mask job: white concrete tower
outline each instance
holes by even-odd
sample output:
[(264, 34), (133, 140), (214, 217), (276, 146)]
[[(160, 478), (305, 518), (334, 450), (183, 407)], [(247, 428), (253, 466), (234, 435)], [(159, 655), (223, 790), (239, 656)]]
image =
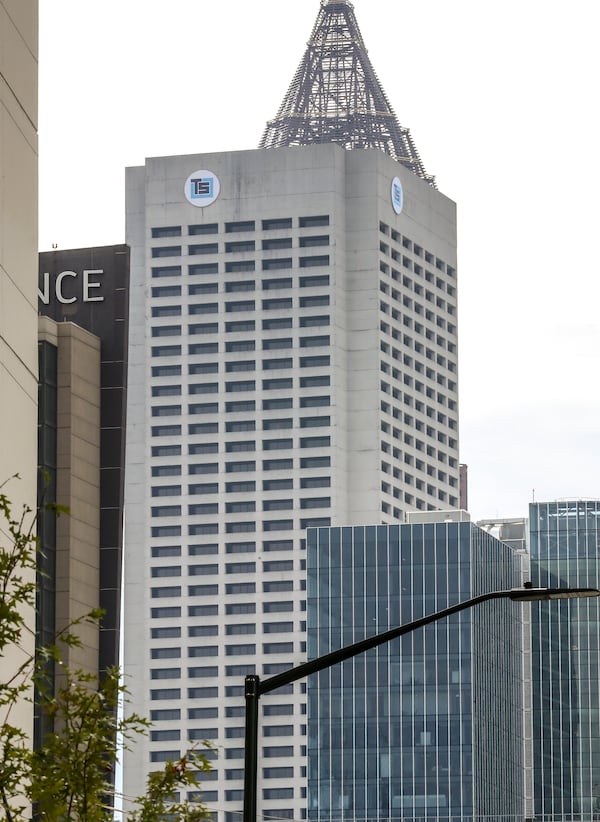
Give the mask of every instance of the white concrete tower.
[[(203, 783), (203, 800), (226, 822), (237, 822), (242, 808), (245, 673), (267, 676), (305, 660), (306, 600), (305, 529), (310, 526), (402, 522), (406, 511), (459, 507), (456, 291), (456, 228), (454, 203), (438, 192), (414, 152), (399, 157), (380, 144), (362, 148), (350, 140), (295, 138), (286, 145), (247, 151), (149, 159), (127, 173), (127, 241), (131, 246), (131, 291), (126, 488), (125, 665), (134, 708), (155, 720), (150, 741), (125, 758), (125, 793), (140, 793), (146, 772), (185, 751), (194, 740), (211, 739), (219, 749), (212, 779)], [(264, 698), (261, 721), (259, 813), (265, 818), (302, 819), (306, 812), (306, 703), (304, 682)], [(350, 3), (326, 3), (320, 8), (321, 27), (336, 13), (347, 19)]]

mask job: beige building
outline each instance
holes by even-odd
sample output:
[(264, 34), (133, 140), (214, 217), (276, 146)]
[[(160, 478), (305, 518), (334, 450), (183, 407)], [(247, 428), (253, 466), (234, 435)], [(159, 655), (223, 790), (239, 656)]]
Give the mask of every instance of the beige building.
[[(0, 399), (0, 484), (17, 472), (22, 480), (10, 482), (5, 488), (18, 511), (23, 503), (35, 508), (36, 498), (37, 356), (37, 306), (36, 283), (37, 257), (37, 150), (38, 0), (0, 0)], [(31, 709), (27, 704), (19, 721), (28, 729), (31, 725)]]

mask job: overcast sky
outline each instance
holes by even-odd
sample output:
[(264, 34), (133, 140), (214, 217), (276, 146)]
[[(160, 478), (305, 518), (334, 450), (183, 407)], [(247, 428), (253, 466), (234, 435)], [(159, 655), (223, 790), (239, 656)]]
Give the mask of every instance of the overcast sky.
[[(600, 168), (598, 94), (600, 51), (597, 44), (597, 5), (589, 0), (417, 0), (354, 0), (354, 6), (370, 57), (402, 125), (410, 129), (427, 171), (436, 175), (440, 190), (458, 203), (459, 228), (461, 460), (469, 465), (471, 512), (475, 518), (523, 516), (533, 496), (539, 501), (567, 497), (600, 497), (600, 254), (598, 236)], [(229, 0), (220, 3), (209, 0), (40, 0), (40, 250), (124, 242), (124, 167), (144, 163), (144, 157), (256, 148), (267, 120), (275, 114), (301, 58), (319, 8), (319, 0)]]

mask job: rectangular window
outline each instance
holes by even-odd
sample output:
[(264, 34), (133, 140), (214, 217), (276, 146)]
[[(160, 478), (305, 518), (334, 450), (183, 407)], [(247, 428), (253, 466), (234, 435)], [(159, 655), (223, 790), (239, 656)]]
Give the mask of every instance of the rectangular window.
[(226, 343), (226, 351), (229, 353), (235, 352), (254, 351), (255, 349), (255, 340), (243, 340), (241, 341), (231, 341)]
[(209, 334), (218, 333), (218, 323), (195, 323), (188, 325), (188, 331), (190, 335), (194, 335)]
[(188, 617), (201, 617), (218, 615), (218, 605), (214, 604), (210, 604), (208, 605), (196, 605), (188, 606)]
[(287, 349), (292, 348), (292, 338), (281, 338), (279, 339), (263, 340), (262, 345), (263, 350), (272, 350)]
[(330, 258), (329, 255), (314, 255), (312, 256), (300, 257), (299, 262), (300, 268), (313, 267), (328, 266), (330, 262)]
[(201, 355), (203, 356), (218, 353), (218, 342), (212, 342), (210, 343), (196, 343), (188, 345), (188, 353), (191, 355)]
[(225, 309), (226, 313), (242, 312), (249, 311), (254, 311), (255, 307), (255, 300), (247, 300), (241, 301), (237, 301), (227, 301), (225, 304)]
[(189, 387), (189, 394), (194, 395), (209, 394), (218, 393), (219, 385), (220, 384), (216, 383), (211, 383), (191, 384)]
[(330, 355), (322, 355), (320, 356), (300, 357), (300, 368), (323, 367), (330, 366)]
[(218, 243), (205, 243), (203, 244), (196, 244), (188, 246), (188, 252), (190, 256), (196, 255), (218, 254)]
[(271, 726), (267, 725), (268, 726), (263, 726), (263, 736), (267, 737), (288, 736), (293, 736), (293, 725), (276, 725)]
[(329, 295), (318, 295), (320, 296), (300, 297), (299, 304), (301, 308), (308, 308), (330, 306), (330, 299)]
[(188, 525), (188, 534), (191, 536), (195, 536), (211, 534), (218, 534), (218, 524), (214, 523), (203, 523), (201, 524)]
[(262, 466), (264, 471), (268, 471), (291, 470), (293, 466), (293, 459), (272, 459), (270, 460), (264, 460)]
[[(165, 688), (163, 689), (158, 689), (150, 691), (152, 701), (167, 700), (171, 700), (180, 699), (181, 695), (181, 690), (178, 688), (167, 689)], [(177, 756), (179, 756), (179, 752), (177, 752)]]
[(181, 345), (166, 345), (162, 346), (152, 346), (152, 357), (166, 357), (177, 356), (181, 355), (182, 350)]
[(232, 273), (251, 272), (255, 271), (255, 260), (240, 260), (227, 262), (226, 261), (225, 268), (226, 273)]
[(249, 432), (255, 431), (256, 424), (254, 420), (239, 420), (235, 421), (231, 421), (226, 423), (226, 433), (245, 432)]
[(214, 596), (218, 595), (218, 584), (208, 584), (202, 585), (192, 585), (188, 586), (188, 596)]
[(233, 233), (253, 231), (255, 230), (255, 221), (251, 220), (246, 221), (228, 222), (225, 225), (225, 233)]
[(310, 216), (300, 217), (299, 222), (300, 228), (311, 228), (329, 226), (330, 222), (330, 219), (328, 215), (320, 215), (316, 216)]
[(172, 406), (158, 406), (152, 408), (152, 416), (155, 417), (180, 416), (181, 412), (181, 405), (174, 405)]
[(177, 545), (167, 545), (163, 546), (153, 546), (151, 550), (151, 554), (153, 558), (168, 558), (177, 557), (181, 556), (181, 546)]
[(238, 333), (250, 331), (255, 331), (255, 320), (242, 320), (240, 321), (233, 321), (225, 323), (225, 329), (227, 333)]
[(262, 385), (263, 390), (274, 390), (279, 391), (287, 389), (291, 389), (293, 385), (293, 377), (287, 377), (283, 378), (267, 379), (263, 380)]
[(278, 500), (263, 500), (263, 511), (288, 510), (293, 510), (293, 499), (280, 499)]
[(245, 541), (247, 542), (230, 542), (226, 543), (226, 553), (231, 554), (254, 553), (256, 549), (255, 542)]
[(289, 551), (293, 550), (293, 540), (267, 540), (262, 542), (263, 551), (267, 552), (280, 551)]
[(193, 688), (188, 690), (188, 699), (210, 699), (218, 697), (218, 687), (199, 687)]
[(281, 318), (271, 319), (266, 319), (262, 321), (262, 326), (263, 330), (278, 330), (292, 328), (293, 324), (291, 317), (285, 317)]
[(256, 504), (254, 500), (245, 500), (243, 501), (230, 502), (226, 503), (226, 513), (242, 513), (255, 512), (256, 508)]
[(263, 421), (263, 431), (293, 429), (293, 418), (286, 418), (284, 419), (267, 419)]
[(300, 419), (301, 428), (309, 428), (330, 426), (330, 416), (321, 416), (319, 417), (304, 417)]
[(218, 548), (218, 544), (214, 543), (209, 544), (194, 544), (188, 546), (188, 551), (189, 556), (207, 556), (216, 555), (219, 553)]
[(181, 276), (181, 266), (160, 266), (152, 268), (152, 278), (172, 277)]
[(329, 508), (331, 505), (331, 500), (328, 496), (324, 498), (306, 498), (302, 499), (300, 505), (301, 509), (324, 508)]
[(162, 619), (181, 618), (181, 608), (178, 606), (170, 606), (172, 607), (167, 607), (151, 608), (151, 619)]
[(151, 590), (151, 594), (152, 598), (162, 598), (179, 597), (181, 594), (181, 586), (166, 586), (164, 587), (153, 587)]
[(152, 248), (152, 258), (160, 258), (177, 256), (181, 256), (181, 246), (164, 246), (162, 247), (156, 247)]
[(188, 405), (188, 411), (190, 415), (198, 415), (207, 414), (218, 413), (218, 403), (194, 403)]
[(262, 302), (262, 306), (263, 310), (284, 310), (291, 309), (293, 305), (291, 297), (287, 298), (282, 298), (264, 299)]
[(318, 315), (314, 316), (302, 317), (300, 319), (300, 327), (303, 328), (325, 326), (330, 326), (330, 319), (329, 315)]
[(188, 667), (188, 678), (210, 678), (218, 676), (218, 666), (197, 666), (195, 667)]
[[(190, 375), (209, 374), (218, 373), (218, 362), (206, 362), (204, 363), (193, 363), (188, 366), (188, 372)], [(194, 386), (190, 386), (190, 393), (202, 393), (202, 391), (196, 391)]]
[(252, 594), (256, 593), (256, 586), (254, 582), (239, 582), (237, 583), (229, 583), (225, 585), (226, 590), (226, 594), (230, 595), (247, 594)]
[(159, 366), (152, 366), (152, 377), (165, 377), (180, 376), (182, 372), (180, 365), (163, 365)]
[(311, 235), (307, 236), (300, 237), (299, 244), (300, 248), (313, 247), (324, 246), (328, 246), (330, 242), (330, 238), (329, 235)]
[(251, 472), (256, 471), (256, 465), (255, 461), (238, 461), (234, 462), (226, 462), (226, 473)]
[(241, 281), (227, 282), (225, 285), (225, 293), (249, 292), (255, 290), (255, 280), (239, 280)]
[(188, 491), (190, 495), (217, 494), (219, 489), (218, 483), (203, 483), (199, 484), (192, 484), (188, 486)]
[(268, 532), (272, 531), (291, 530), (293, 527), (293, 520), (288, 519), (284, 520), (263, 521), (263, 531)]
[(231, 401), (226, 403), (226, 409), (227, 413), (244, 413), (253, 412), (255, 409), (255, 400), (239, 400), (237, 401)]
[(301, 337), (300, 340), (300, 348), (318, 347), (330, 345), (330, 335), (319, 335), (321, 336)]
[(155, 526), (151, 528), (151, 533), (152, 537), (160, 538), (161, 537), (172, 537), (181, 536), (181, 526), (177, 525), (169, 525), (167, 526)]
[(293, 407), (293, 403), (292, 398), (277, 398), (273, 399), (263, 400), (263, 405), (262, 403), (263, 410), (281, 410), (290, 409)]
[(254, 252), (255, 248), (255, 240), (245, 240), (243, 241), (227, 242), (225, 245), (225, 249), (226, 253)]
[(293, 446), (293, 440), (290, 438), (279, 438), (277, 439), (263, 440), (262, 446), (264, 450), (291, 450)]
[(288, 249), (292, 248), (292, 237), (285, 237), (283, 238), (278, 238), (264, 239), (262, 242), (262, 250), (275, 250)]
[(263, 371), (270, 371), (277, 370), (281, 368), (292, 368), (292, 357), (277, 357), (277, 359), (263, 360)]
[[(191, 296), (195, 296), (209, 294), (216, 294), (218, 291), (218, 283), (197, 283), (195, 284), (190, 284), (188, 287), (188, 294)], [(195, 312), (189, 312), (192, 313), (197, 313)]]
[(321, 448), (330, 447), (330, 436), (322, 436), (320, 437), (316, 436), (314, 437), (302, 437), (300, 440), (300, 444), (301, 448)]
[(292, 258), (277, 258), (275, 259), (266, 259), (262, 260), (262, 271), (269, 271), (291, 269), (292, 267)]
[(314, 396), (302, 397), (300, 401), (300, 407), (303, 408), (329, 407), (331, 403), (330, 396), (326, 395), (321, 396)]
[(203, 264), (195, 264), (188, 266), (188, 273), (190, 276), (205, 275), (211, 275), (218, 274), (218, 263), (205, 263)]
[(188, 435), (201, 435), (217, 433), (219, 429), (219, 424), (216, 422), (212, 422), (210, 423), (200, 423), (190, 424), (188, 427)]
[(188, 234), (192, 236), (197, 235), (207, 235), (214, 234), (218, 233), (218, 223), (210, 224), (206, 223), (208, 224), (190, 225), (188, 227)]
[[(152, 317), (157, 317), (159, 318), (164, 317), (181, 316), (181, 306), (175, 305), (167, 305), (165, 306), (156, 306), (152, 308)], [(161, 336), (160, 334), (156, 333), (157, 329), (153, 329), (152, 336)]]
[(267, 290), (292, 289), (292, 277), (288, 278), (283, 278), (263, 280), (262, 283), (263, 290)]
[(177, 237), (181, 236), (181, 226), (169, 226), (167, 227), (153, 227), (151, 230), (151, 235), (153, 239), (171, 237)]
[(162, 506), (153, 506), (151, 509), (152, 517), (162, 517), (181, 516), (181, 505), (164, 505)]
[(264, 219), (262, 222), (262, 227), (264, 231), (273, 230), (279, 230), (288, 229), (292, 228), (292, 218), (273, 218), (269, 219)]
[[(263, 602), (263, 613), (292, 613), (294, 609), (294, 603), (290, 601), (278, 601), (274, 602)], [(267, 623), (262, 626), (268, 625), (271, 626), (281, 624), (279, 623)], [(293, 623), (282, 623), (285, 624), (289, 624), (293, 625)], [(275, 632), (270, 630), (268, 632), (270, 633)]]
[(214, 302), (212, 303), (192, 304), (188, 306), (188, 312), (190, 315), (213, 314), (218, 313), (219, 304)]
[(238, 392), (255, 391), (255, 380), (239, 380), (237, 381), (226, 381), (226, 393)]
[(317, 375), (319, 376), (302, 377), (300, 380), (300, 387), (302, 388), (330, 386), (330, 377), (327, 375)]
[(178, 709), (172, 708), (174, 709), (159, 709), (151, 711), (150, 718), (152, 722), (161, 721), (175, 721), (180, 720), (181, 716), (181, 711)]
[(251, 533), (255, 532), (256, 528), (256, 524), (252, 521), (246, 521), (244, 522), (230, 522), (226, 524), (226, 533)]

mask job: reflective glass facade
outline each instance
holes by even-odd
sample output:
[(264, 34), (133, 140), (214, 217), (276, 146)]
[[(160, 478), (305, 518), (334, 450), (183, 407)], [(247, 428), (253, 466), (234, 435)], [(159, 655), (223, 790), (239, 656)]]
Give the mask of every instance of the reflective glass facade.
[[(520, 648), (521, 607), (503, 599), (469, 609), (309, 678), (308, 688), (308, 813), (311, 820), (462, 820), (523, 820), (521, 729)], [(485, 592), (519, 586), (519, 558), (509, 547), (468, 522), (433, 523), (309, 530), (308, 543), (308, 650), (310, 659)]]
[[(600, 740), (599, 705), (600, 652), (599, 648), (600, 616), (598, 600), (589, 600), (540, 603), (539, 609), (532, 609), (533, 716), (535, 819), (544, 822), (580, 822), (600, 819)], [(599, 586), (600, 501), (553, 502), (530, 505), (530, 541), (532, 582), (537, 586)]]

